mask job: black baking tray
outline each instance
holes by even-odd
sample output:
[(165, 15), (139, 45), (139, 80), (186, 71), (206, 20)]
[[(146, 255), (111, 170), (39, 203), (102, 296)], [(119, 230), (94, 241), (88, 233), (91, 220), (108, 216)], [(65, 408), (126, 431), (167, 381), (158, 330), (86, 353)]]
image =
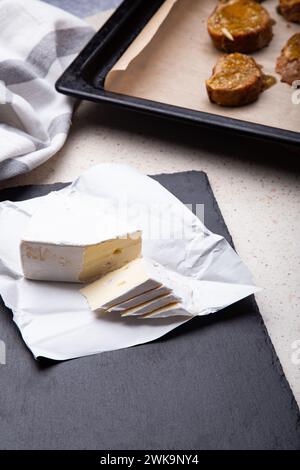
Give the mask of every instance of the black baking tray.
[(108, 103), (142, 112), (215, 129), (221, 129), (233, 133), (292, 144), (300, 144), (300, 133), (249, 122), (185, 108), (107, 91), (104, 88), (104, 82), (107, 74), (165, 0), (125, 0), (100, 30), (95, 35), (58, 80), (56, 84), (57, 91), (71, 96), (96, 102)]

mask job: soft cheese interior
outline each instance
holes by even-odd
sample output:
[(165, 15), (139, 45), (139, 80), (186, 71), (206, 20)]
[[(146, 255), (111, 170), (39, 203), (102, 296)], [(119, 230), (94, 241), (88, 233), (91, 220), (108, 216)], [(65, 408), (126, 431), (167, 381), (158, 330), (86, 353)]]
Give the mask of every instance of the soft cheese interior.
[[(150, 291), (162, 286), (162, 283), (148, 272), (143, 258), (138, 258), (125, 265), (125, 266), (106, 275), (94, 282), (81, 289), (81, 293), (85, 296), (91, 309), (100, 313), (126, 302), (127, 302)], [(137, 302), (144, 303), (143, 297)]]
[(118, 238), (113, 240), (109, 240), (98, 244), (85, 247), (83, 255), (82, 269), (78, 279), (83, 282), (94, 279), (108, 272), (118, 269), (141, 255), (142, 242), (141, 237), (141, 232), (135, 232), (127, 235), (126, 238)]

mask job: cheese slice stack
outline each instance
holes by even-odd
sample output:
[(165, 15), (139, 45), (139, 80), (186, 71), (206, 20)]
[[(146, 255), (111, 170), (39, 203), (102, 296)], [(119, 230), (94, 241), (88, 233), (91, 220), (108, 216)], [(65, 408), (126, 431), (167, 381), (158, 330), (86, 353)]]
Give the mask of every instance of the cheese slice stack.
[(112, 307), (106, 311), (114, 313), (119, 313), (125, 316), (129, 310), (134, 313), (134, 309), (144, 304), (166, 296), (172, 292), (171, 289), (164, 286), (162, 286), (143, 293), (143, 295), (139, 295), (129, 300)]
[(117, 215), (106, 204), (102, 205), (92, 197), (72, 195), (71, 196), (58, 193), (53, 193), (49, 198), (32, 216), (26, 231), (23, 235), (20, 248), (22, 265), (24, 276), (29, 279), (49, 281), (82, 282), (89, 282), (111, 271), (118, 269), (141, 255), (141, 232), (133, 227), (119, 225)]
[(123, 317), (130, 316), (142, 316), (150, 314), (160, 309), (162, 309), (180, 301), (180, 298), (175, 296), (174, 294), (168, 294), (151, 301), (145, 302), (136, 307), (128, 309), (124, 311), (121, 316)]
[(187, 311), (182, 302), (178, 302), (170, 305), (166, 307), (160, 308), (146, 315), (145, 315), (138, 317), (139, 319), (148, 318), (152, 319), (159, 318), (165, 318), (177, 316), (186, 316), (190, 317), (194, 315)]
[(183, 306), (182, 299), (190, 294), (185, 287), (180, 285), (176, 277), (176, 273), (173, 273), (157, 263), (145, 258), (138, 258), (119, 269), (107, 274), (100, 279), (92, 283), (81, 289), (81, 293), (85, 296), (89, 304), (90, 308), (100, 314), (107, 313), (119, 313), (123, 317), (140, 317), (145, 318), (155, 316), (161, 317), (175, 315), (181, 315), (192, 316)]

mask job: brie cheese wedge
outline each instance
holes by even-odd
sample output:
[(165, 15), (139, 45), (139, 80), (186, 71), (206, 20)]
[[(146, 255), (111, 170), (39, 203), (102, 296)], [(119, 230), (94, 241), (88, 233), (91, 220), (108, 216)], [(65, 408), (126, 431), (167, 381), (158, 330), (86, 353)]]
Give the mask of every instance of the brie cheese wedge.
[(109, 272), (120, 268), (141, 255), (142, 241), (140, 231), (132, 227), (118, 225), (117, 215), (111, 211), (107, 206), (103, 207), (92, 196), (79, 197), (75, 195), (66, 195), (58, 193), (53, 193), (44, 205), (32, 215), (26, 231), (22, 237), (20, 249), (22, 266), (25, 278), (36, 280), (53, 281), (78, 282), (78, 283), (89, 282)]

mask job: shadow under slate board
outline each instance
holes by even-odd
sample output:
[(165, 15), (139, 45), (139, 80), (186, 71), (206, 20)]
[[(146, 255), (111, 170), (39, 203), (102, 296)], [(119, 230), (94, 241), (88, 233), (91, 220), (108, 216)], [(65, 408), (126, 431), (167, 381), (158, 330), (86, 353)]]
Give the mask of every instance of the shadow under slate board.
[[(5, 341), (7, 348), (7, 365), (0, 365), (0, 449), (169, 449), (300, 449), (299, 410), (281, 367), (253, 297), (250, 297), (214, 315), (196, 318), (159, 340), (144, 345), (64, 362), (35, 361), (23, 342), (17, 329), (11, 319), (11, 312), (0, 303), (0, 339)], [(206, 225), (213, 231), (225, 236), (231, 244), (231, 239), (205, 174), (198, 171), (153, 177), (185, 203), (205, 203)], [(39, 196), (61, 188), (62, 184), (14, 188), (0, 192), (0, 199), (20, 200)]]

